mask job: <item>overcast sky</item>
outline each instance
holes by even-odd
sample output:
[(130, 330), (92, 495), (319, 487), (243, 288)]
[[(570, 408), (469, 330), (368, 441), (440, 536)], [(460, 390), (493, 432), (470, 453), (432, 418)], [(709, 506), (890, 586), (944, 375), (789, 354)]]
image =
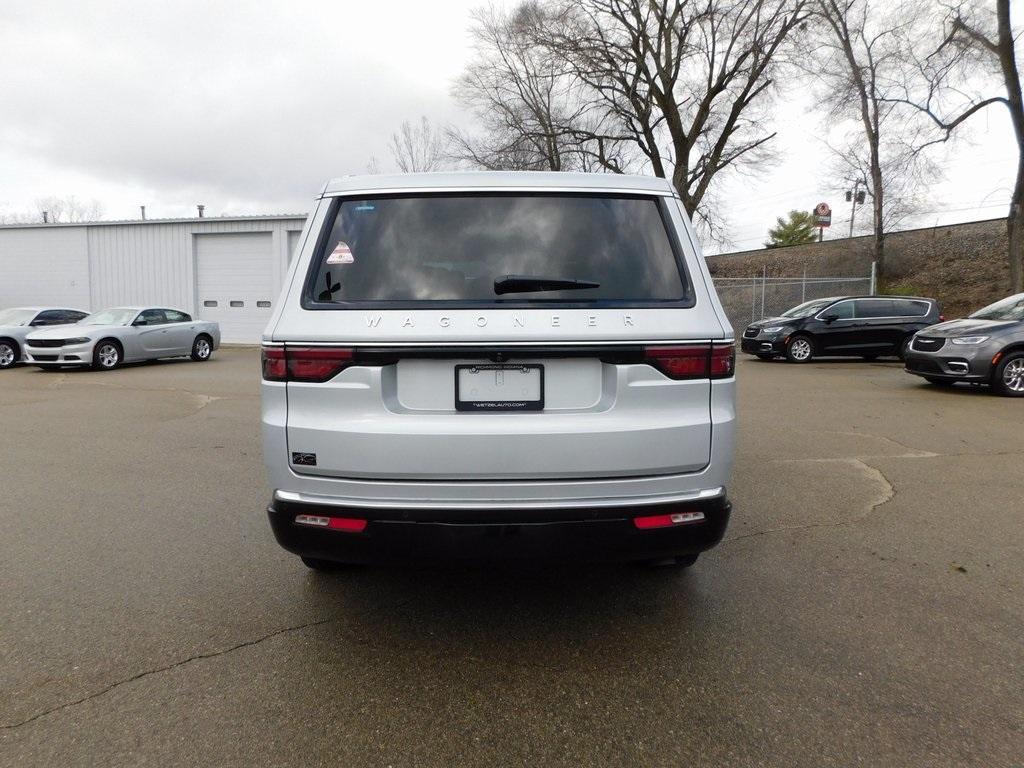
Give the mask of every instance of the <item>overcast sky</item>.
[[(304, 212), (327, 177), (364, 172), (372, 156), (388, 170), (387, 138), (404, 119), (426, 115), (436, 122), (471, 123), (450, 99), (449, 86), (470, 56), (467, 34), (470, 10), (482, 0), (385, 1), (191, 2), (0, 0), (0, 212), (29, 211), (40, 196), (69, 195), (102, 203), (107, 218), (135, 218), (142, 203), (151, 217), (193, 215), (196, 202), (206, 204), (207, 215)], [(823, 127), (805, 113), (809, 98), (793, 94), (778, 110), (778, 165), (762, 178), (731, 181), (722, 188), (736, 248), (759, 247), (774, 217), (792, 208), (807, 209), (823, 199), (834, 204), (835, 235), (849, 217), (839, 190), (824, 172)], [(997, 107), (974, 122), (973, 143), (960, 142), (948, 155), (946, 180), (933, 190), (927, 209), (912, 225), (1002, 216), (1009, 197), (1014, 158), (1008, 119)]]

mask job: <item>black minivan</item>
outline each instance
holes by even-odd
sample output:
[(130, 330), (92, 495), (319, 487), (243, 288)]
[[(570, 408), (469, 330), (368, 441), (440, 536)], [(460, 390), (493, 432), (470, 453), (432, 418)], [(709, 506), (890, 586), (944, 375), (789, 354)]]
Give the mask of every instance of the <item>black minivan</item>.
[(944, 320), (939, 303), (935, 299), (903, 296), (854, 296), (817, 299), (805, 302), (785, 312), (780, 317), (767, 319), (752, 324), (744, 330), (741, 346), (743, 352), (765, 359), (781, 356), (794, 363), (804, 363), (816, 356), (852, 356), (870, 360), (885, 355), (903, 357), (915, 332)]

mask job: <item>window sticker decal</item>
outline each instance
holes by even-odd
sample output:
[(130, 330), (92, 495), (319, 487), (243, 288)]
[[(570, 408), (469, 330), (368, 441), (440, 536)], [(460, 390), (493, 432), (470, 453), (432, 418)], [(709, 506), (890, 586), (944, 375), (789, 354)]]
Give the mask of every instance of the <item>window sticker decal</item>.
[(329, 255), (326, 261), (327, 264), (349, 264), (354, 263), (354, 256), (351, 249), (347, 243), (343, 241), (339, 241), (333, 250)]

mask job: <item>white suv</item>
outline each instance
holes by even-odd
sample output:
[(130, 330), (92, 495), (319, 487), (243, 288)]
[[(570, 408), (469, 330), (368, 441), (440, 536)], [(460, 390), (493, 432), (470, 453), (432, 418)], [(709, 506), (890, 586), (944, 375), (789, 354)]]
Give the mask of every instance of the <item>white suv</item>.
[(273, 497), (268, 516), (279, 543), (319, 570), (341, 563), (440, 558), (559, 558), (668, 560), (687, 566), (722, 538), (731, 508), (725, 496), (735, 445), (734, 340), (686, 214), (666, 180), (638, 176), (512, 172), (349, 177), (329, 182), (309, 219), (263, 343), (263, 437)]

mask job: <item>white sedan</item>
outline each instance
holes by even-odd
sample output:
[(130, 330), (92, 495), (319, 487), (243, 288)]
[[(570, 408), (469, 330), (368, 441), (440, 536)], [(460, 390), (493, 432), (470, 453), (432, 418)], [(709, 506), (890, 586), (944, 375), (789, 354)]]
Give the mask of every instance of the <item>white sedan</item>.
[(72, 324), (86, 317), (89, 313), (85, 311), (74, 309), (50, 307), (17, 307), (0, 310), (0, 369), (10, 368), (24, 358), (23, 350), (25, 340), (28, 334), (42, 327)]
[(156, 307), (119, 307), (95, 312), (75, 324), (30, 333), (26, 339), (26, 362), (43, 367), (90, 365), (99, 369), (114, 369), (123, 363), (170, 357), (188, 356), (197, 361), (206, 361), (220, 344), (220, 330), (217, 323), (195, 320), (188, 314), (179, 310)]

